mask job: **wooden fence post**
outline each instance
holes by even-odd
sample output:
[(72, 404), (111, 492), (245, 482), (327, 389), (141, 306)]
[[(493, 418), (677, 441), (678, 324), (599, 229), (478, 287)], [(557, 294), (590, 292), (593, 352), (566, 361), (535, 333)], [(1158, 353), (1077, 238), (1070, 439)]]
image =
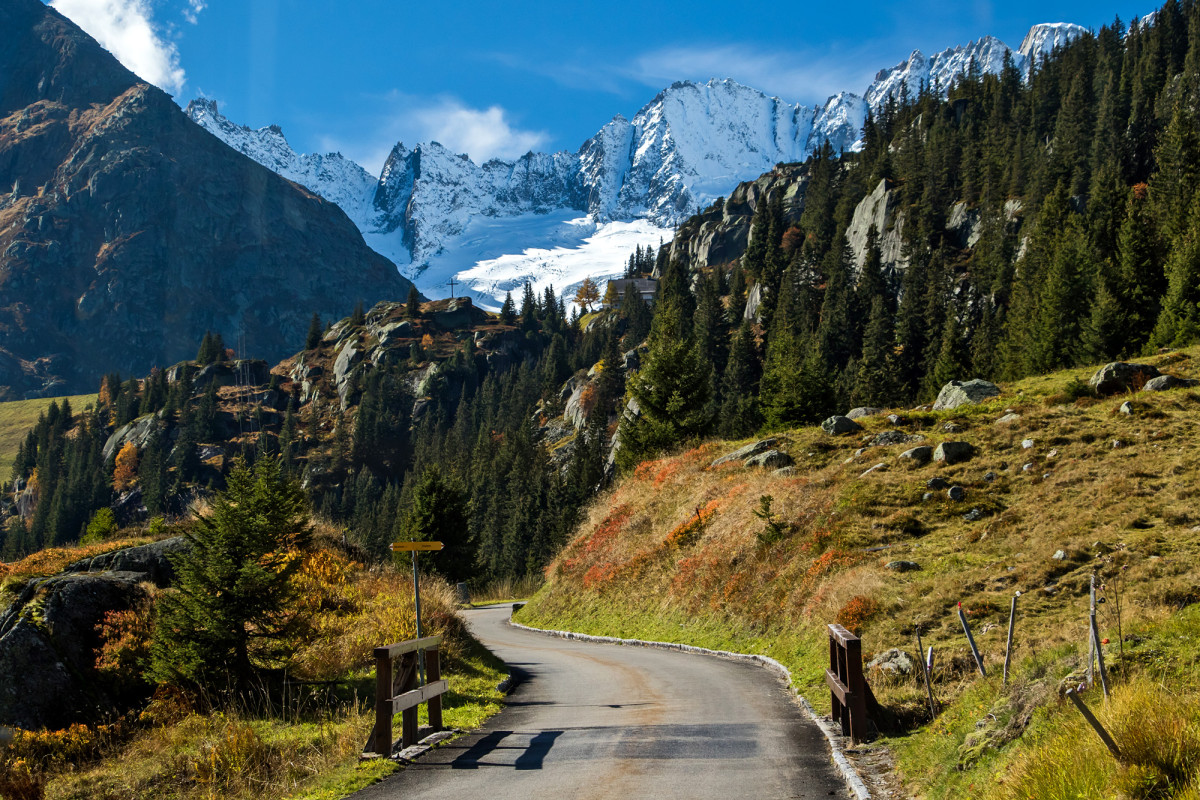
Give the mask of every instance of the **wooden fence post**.
[[(401, 694), (418, 688), (418, 661), (416, 652), (402, 654), (400, 661), (401, 665), (400, 676), (401, 683), (397, 694)], [(418, 706), (415, 705), (402, 711), (402, 746), (406, 748), (415, 745), (418, 741)]]
[[(439, 731), (443, 730), (442, 700), (441, 695), (434, 695), (427, 702), (429, 722), (434, 731)], [(426, 651), (426, 664), (428, 681), (432, 683), (440, 680), (440, 662), (439, 651), (436, 646)]]
[(1122, 757), (1119, 749), (1115, 742), (1092, 713), (1078, 696), (1074, 689), (1068, 689), (1066, 694), (1095, 731), (1112, 754), (1120, 762)]
[(392, 696), (392, 662), (388, 648), (376, 648), (374, 652), (376, 663), (376, 715), (373, 751), (384, 758), (390, 757), (392, 745)]
[(828, 626), (830, 646), (830, 667), (826, 673), (826, 682), (831, 692), (831, 703), (834, 718), (840, 722), (843, 735), (849, 735), (855, 742), (865, 740), (867, 736), (867, 706), (866, 699), (868, 691), (862, 671), (861, 641), (842, 626), (834, 624)]
[(969, 624), (964, 613), (960, 602), (958, 605), (958, 615), (972, 653), (977, 664), (978, 669), (982, 677), (987, 677), (982, 658), (973, 638)]
[(923, 646), (919, 628), (919, 624), (916, 627), (916, 638), (918, 646), (918, 657), (925, 684), (931, 716), (930, 718), (931, 722), (935, 719), (937, 714), (936, 705), (932, 690), (929, 668), (923, 655)]
[(1020, 595), (1019, 590), (1012, 598), (1011, 605), (1004, 665), (1002, 686), (1006, 687), (1008, 679), (1012, 650), (1014, 630), (1017, 607), (1017, 599)]

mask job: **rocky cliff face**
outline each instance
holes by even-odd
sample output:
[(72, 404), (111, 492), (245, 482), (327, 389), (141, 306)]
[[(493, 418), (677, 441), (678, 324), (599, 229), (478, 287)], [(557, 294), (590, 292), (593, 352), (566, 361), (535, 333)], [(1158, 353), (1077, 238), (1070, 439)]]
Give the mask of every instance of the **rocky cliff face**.
[(220, 331), (231, 344), (243, 336), (247, 347), (274, 360), (297, 350), (314, 311), (337, 319), (357, 302), (404, 298), (410, 286), (387, 260), (370, 250), (340, 208), (235, 152), (187, 118), (163, 92), (140, 81), (73, 24), (37, 0), (13, 0), (0, 8), (0, 383), (2, 399), (93, 389), (103, 372), (144, 373), (192, 355), (205, 330)]

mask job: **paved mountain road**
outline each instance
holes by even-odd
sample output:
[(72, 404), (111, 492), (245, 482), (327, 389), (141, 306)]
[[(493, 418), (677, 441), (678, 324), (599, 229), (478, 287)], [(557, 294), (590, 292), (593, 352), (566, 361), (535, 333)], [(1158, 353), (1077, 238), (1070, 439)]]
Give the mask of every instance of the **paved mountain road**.
[(430, 751), (399, 773), (352, 796), (361, 800), (415, 798), (511, 800), (618, 798), (689, 798), (760, 798), (764, 799), (846, 797), (847, 790), (831, 764), (827, 743), (819, 730), (802, 715), (776, 676), (760, 667), (722, 659), (655, 649), (570, 641), (509, 627), (509, 606), (463, 612), (473, 634), (524, 678), (502, 712), (490, 719), (480, 731)]

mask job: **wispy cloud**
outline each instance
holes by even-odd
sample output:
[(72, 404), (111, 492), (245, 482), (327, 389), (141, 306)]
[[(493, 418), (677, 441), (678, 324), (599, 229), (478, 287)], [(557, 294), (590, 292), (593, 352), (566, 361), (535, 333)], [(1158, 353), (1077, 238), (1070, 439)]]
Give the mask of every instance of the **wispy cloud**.
[[(179, 62), (179, 54), (175, 44), (167, 39), (160, 28), (154, 23), (150, 3), (146, 0), (51, 0), (51, 6), (74, 22), (106, 48), (125, 66), (143, 79), (167, 91), (181, 93), (186, 79), (185, 72)], [(191, 0), (190, 11), (197, 15), (204, 7), (204, 0)]]
[[(497, 105), (476, 109), (453, 97), (444, 96), (432, 98), (393, 92), (382, 98), (369, 98), (367, 105), (381, 110), (373, 119), (352, 121), (354, 133), (336, 132), (319, 137), (322, 149), (340, 151), (377, 175), (395, 143), (402, 140), (410, 147), (421, 142), (436, 141), (456, 153), (466, 153), (478, 164), (493, 158), (514, 159), (543, 146), (551, 139), (545, 131), (524, 129), (516, 124), (507, 110)], [(364, 137), (360, 131), (370, 131)]]
[(704, 80), (711, 78), (730, 78), (744, 84), (793, 101), (817, 103), (840, 91), (863, 92), (880, 65), (864, 65), (862, 53), (808, 54), (800, 52), (773, 52), (742, 44), (725, 44), (717, 46), (676, 46), (645, 53), (634, 60), (628, 76), (647, 86), (662, 86), (681, 79)]
[(198, 24), (199, 14), (204, 11), (207, 6), (206, 0), (188, 0), (188, 5), (183, 12), (184, 19), (192, 25)]

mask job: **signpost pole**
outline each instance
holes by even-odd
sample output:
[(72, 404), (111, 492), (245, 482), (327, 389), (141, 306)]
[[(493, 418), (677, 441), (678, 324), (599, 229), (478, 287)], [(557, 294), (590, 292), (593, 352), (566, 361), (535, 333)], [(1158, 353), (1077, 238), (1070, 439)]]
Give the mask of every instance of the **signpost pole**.
[[(421, 610), (417, 556), (417, 552), (414, 548), (411, 552), (414, 590), (414, 599), (416, 622), (416, 636), (418, 639), (423, 638), (421, 618)], [(418, 654), (418, 668), (421, 679), (421, 685), (425, 685), (424, 653), (419, 651)]]

